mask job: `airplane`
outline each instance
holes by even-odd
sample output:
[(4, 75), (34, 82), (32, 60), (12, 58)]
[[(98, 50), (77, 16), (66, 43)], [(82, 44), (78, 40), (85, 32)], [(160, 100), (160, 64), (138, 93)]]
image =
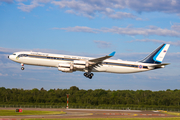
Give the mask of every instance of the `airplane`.
[(34, 65), (39, 66), (54, 67), (58, 69), (60, 71), (70, 73), (77, 71), (85, 71), (84, 76), (90, 79), (95, 75), (91, 72), (98, 72), (119, 73), (123, 74), (127, 73), (131, 73), (142, 72), (156, 69), (160, 68), (164, 68), (167, 65), (169, 65), (169, 63), (162, 63), (163, 60), (165, 56), (170, 45), (171, 44), (162, 44), (150, 54), (142, 60), (133, 62), (134, 61), (124, 61), (119, 59), (117, 60), (108, 59), (115, 55), (115, 51), (105, 56), (97, 58), (86, 57), (80, 56), (64, 55), (60, 54), (56, 54), (37, 52), (27, 52), (29, 51), (21, 52), (16, 52), (11, 55), (8, 56), (9, 59), (18, 63), (21, 63), (21, 70), (25, 70), (24, 65)]

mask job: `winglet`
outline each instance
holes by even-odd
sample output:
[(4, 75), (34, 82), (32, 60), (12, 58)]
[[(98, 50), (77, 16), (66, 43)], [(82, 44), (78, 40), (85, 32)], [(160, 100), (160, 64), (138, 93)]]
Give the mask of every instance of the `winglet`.
[(110, 54), (108, 55), (110, 56), (114, 56), (116, 52), (115, 51)]

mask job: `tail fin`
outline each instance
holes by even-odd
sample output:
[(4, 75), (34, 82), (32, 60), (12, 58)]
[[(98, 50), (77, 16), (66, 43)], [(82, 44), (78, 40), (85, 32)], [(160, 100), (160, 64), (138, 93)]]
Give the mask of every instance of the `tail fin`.
[(158, 64), (162, 63), (163, 60), (165, 56), (170, 45), (171, 44), (163, 44), (160, 46), (145, 58), (139, 62), (148, 63), (154, 63)]

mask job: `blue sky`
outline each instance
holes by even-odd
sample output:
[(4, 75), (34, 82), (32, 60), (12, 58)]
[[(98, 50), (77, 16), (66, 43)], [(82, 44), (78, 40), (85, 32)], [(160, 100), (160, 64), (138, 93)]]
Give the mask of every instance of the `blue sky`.
[[(155, 90), (180, 89), (180, 79), (180, 0), (147, 0), (145, 1), (139, 0), (70, 0), (0, 0), (0, 83), (0, 87), (13, 88), (19, 88), (28, 89), (45, 87), (43, 89), (50, 89), (59, 88), (64, 89), (75, 85), (81, 89), (99, 89), (122, 90), (126, 89), (135, 90), (140, 89), (157, 91)], [(20, 64), (10, 61), (7, 57), (8, 55), (18, 51), (27, 50), (64, 54), (95, 57), (100, 57), (110, 53), (116, 50), (116, 54), (113, 59), (119, 59), (137, 61), (142, 59), (163, 43), (170, 43), (171, 45), (163, 62), (172, 63), (165, 68), (142, 73), (126, 74), (94, 73), (95, 75), (91, 81), (83, 76), (83, 72), (63, 73), (54, 68), (31, 66), (26, 65), (24, 71), (20, 70)]]

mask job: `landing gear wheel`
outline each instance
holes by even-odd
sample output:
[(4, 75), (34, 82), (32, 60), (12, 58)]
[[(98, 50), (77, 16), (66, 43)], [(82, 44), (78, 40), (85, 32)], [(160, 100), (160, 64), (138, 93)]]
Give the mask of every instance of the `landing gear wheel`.
[(21, 66), (21, 70), (24, 70), (26, 68), (22, 67)]
[(92, 73), (89, 75), (92, 77), (95, 75)]
[(84, 73), (84, 76), (87, 77), (89, 75), (86, 73)]
[(84, 74), (84, 76), (90, 79), (93, 79), (91, 78), (95, 75), (92, 73), (88, 74), (86, 71)]

